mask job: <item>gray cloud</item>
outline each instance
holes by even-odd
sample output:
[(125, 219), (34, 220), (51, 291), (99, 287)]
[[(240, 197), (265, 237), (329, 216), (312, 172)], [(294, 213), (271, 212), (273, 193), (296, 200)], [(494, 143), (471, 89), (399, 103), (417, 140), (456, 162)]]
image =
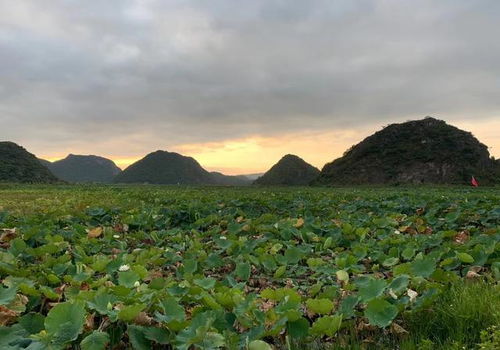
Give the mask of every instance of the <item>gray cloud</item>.
[(117, 142), (121, 145), (129, 143), (128, 148), (108, 153), (142, 152), (177, 144), (220, 140), (248, 135), (301, 130), (322, 130), (384, 123), (429, 115), (458, 120), (496, 118), (500, 111), (500, 41), (495, 37), (499, 31), (500, 2), (495, 0), (391, 1), (346, 0), (340, 1), (213, 1), (161, 1), (157, 0), (97, 1), (58, 0), (46, 2), (24, 0), (0, 2), (0, 139), (11, 139), (32, 147), (40, 154), (84, 146), (93, 152), (103, 152)]

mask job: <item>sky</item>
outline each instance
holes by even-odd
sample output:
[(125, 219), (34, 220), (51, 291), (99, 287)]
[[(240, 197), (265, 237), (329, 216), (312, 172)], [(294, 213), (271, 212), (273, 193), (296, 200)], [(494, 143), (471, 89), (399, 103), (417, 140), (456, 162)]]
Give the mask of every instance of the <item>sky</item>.
[(101, 155), (113, 159), (122, 169), (150, 152), (161, 149), (192, 156), (208, 169), (234, 174), (263, 172), (288, 152), (296, 154), (319, 168), (341, 155), (348, 148), (388, 124), (432, 116), (469, 131), (489, 147), (492, 156), (500, 156), (500, 0), (310, 0), (208, 0), (204, 1), (172, 0), (0, 0), (0, 139), (17, 142), (39, 157), (51, 160), (64, 158), (68, 153)]

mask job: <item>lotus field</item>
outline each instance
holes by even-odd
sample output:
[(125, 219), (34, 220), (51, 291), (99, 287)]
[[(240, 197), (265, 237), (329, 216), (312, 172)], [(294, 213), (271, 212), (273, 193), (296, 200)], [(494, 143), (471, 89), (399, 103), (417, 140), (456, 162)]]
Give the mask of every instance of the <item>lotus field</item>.
[[(500, 276), (500, 189), (438, 188), (242, 188), (143, 186), (0, 186), (0, 349), (218, 349), (391, 348), (436, 348), (444, 346), (495, 344), (495, 323), (500, 320), (498, 309), (500, 296), (497, 283)], [(446, 345), (446, 340), (459, 325), (452, 314), (468, 307), (463, 327), (480, 322), (482, 329), (465, 330)], [(441, 316), (441, 326), (423, 335), (425, 326)], [(449, 300), (453, 292), (464, 301)]]

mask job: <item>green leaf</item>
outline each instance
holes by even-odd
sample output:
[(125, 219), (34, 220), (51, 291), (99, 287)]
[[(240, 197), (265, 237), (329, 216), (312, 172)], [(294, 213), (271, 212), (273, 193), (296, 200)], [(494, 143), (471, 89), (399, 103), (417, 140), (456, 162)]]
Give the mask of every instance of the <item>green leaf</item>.
[(369, 278), (368, 280), (359, 286), (359, 292), (358, 294), (361, 299), (361, 301), (366, 302), (379, 296), (383, 293), (388, 283), (384, 280), (380, 279)]
[(345, 298), (345, 300), (344, 298), (340, 304), (339, 310), (345, 319), (352, 317), (355, 315), (355, 309), (356, 305), (359, 303), (359, 297), (355, 295), (350, 295)]
[(241, 262), (237, 264), (235, 269), (235, 273), (238, 278), (245, 281), (249, 279), (251, 271), (251, 267), (249, 263)]
[(323, 336), (325, 335), (330, 337), (334, 336), (336, 332), (340, 329), (342, 322), (343, 315), (335, 315), (331, 316), (324, 316), (316, 320), (311, 327), (310, 332), (312, 335)]
[(135, 325), (128, 325), (127, 329), (127, 333), (131, 344), (134, 350), (150, 350), (152, 347), (151, 339), (150, 341), (146, 336), (144, 332), (144, 327)]
[(121, 310), (118, 313), (118, 319), (127, 322), (133, 321), (138, 315), (139, 313), (145, 309), (147, 305), (145, 304), (135, 304), (133, 305), (123, 306)]
[(349, 275), (347, 271), (343, 270), (340, 270), (336, 272), (337, 279), (341, 281), (348, 282), (349, 280)]
[(385, 267), (390, 267), (396, 265), (399, 261), (399, 259), (395, 257), (391, 257), (383, 261), (382, 265)]
[(108, 315), (112, 312), (111, 311), (108, 307), (109, 305), (113, 306), (117, 300), (118, 300), (116, 296), (113, 295), (103, 291), (101, 291), (97, 293), (96, 294), (92, 300), (88, 301), (88, 306), (92, 309), (103, 315)]
[(406, 275), (399, 275), (399, 276), (393, 279), (388, 288), (393, 290), (393, 292), (398, 293), (403, 292), (407, 287), (409, 283), (409, 277)]
[(184, 269), (184, 273), (187, 274), (192, 274), (197, 271), (198, 265), (198, 264), (196, 260), (192, 259), (187, 259), (183, 261)]
[(142, 330), (146, 338), (155, 342), (159, 344), (166, 345), (171, 343), (172, 341), (172, 335), (169, 330), (163, 328), (151, 327), (146, 327)]
[(128, 288), (130, 288), (134, 287), (135, 282), (139, 281), (140, 277), (137, 273), (131, 270), (123, 272), (119, 272), (118, 276), (118, 280), (119, 284), (124, 286)]
[(474, 262), (474, 258), (470, 255), (464, 252), (461, 252), (456, 254), (459, 260), (464, 263), (469, 263), (469, 264)]
[(25, 250), (27, 246), (26, 247), (26, 243), (23, 240), (19, 238), (16, 238), (10, 242), (10, 247), (9, 251), (15, 256), (17, 256)]
[(5, 350), (19, 350), (23, 349), (16, 345), (10, 345), (13, 344), (18, 343), (24, 340), (26, 335), (23, 329), (19, 325), (15, 325), (11, 327), (0, 327), (0, 349)]
[(391, 304), (385, 300), (381, 298), (377, 298), (372, 300), (368, 302), (367, 307), (364, 314), (368, 319), (370, 324), (375, 326), (382, 327), (382, 328), (388, 326), (397, 315), (398, 311), (397, 307)]
[(206, 277), (208, 278), (199, 279), (195, 279), (193, 283), (203, 288), (204, 289), (209, 290), (214, 288), (216, 281), (214, 278)]
[(331, 247), (333, 243), (333, 239), (332, 237), (328, 237), (325, 241), (323, 245), (323, 249), (325, 249), (325, 250)]
[(45, 318), (43, 315), (36, 313), (30, 313), (21, 317), (18, 322), (30, 335), (33, 334), (39, 333), (40, 331), (44, 329), (44, 322)]
[(334, 307), (334, 303), (331, 300), (327, 299), (307, 299), (306, 304), (307, 308), (314, 313), (319, 314), (328, 314), (332, 311)]
[(0, 305), (6, 305), (13, 301), (16, 295), (17, 291), (17, 287), (13, 286), (9, 288), (4, 288), (0, 286)]
[(75, 303), (66, 302), (58, 304), (51, 309), (48, 313), (44, 323), (48, 336), (51, 338), (53, 343), (57, 345), (63, 345), (75, 340), (82, 331), (85, 320), (85, 311), (83, 303), (79, 302)]
[(285, 274), (286, 270), (286, 266), (282, 265), (284, 266), (281, 266), (276, 270), (274, 274), (274, 278), (280, 278)]
[(102, 350), (106, 349), (107, 344), (110, 342), (110, 338), (107, 332), (95, 331), (91, 333), (91, 334), (84, 338), (80, 344), (81, 350)]
[(415, 249), (408, 247), (403, 250), (401, 254), (402, 256), (405, 260), (409, 260), (414, 257), (415, 253)]
[(213, 311), (207, 311), (205, 312), (196, 314), (191, 320), (190, 325), (179, 332), (175, 339), (176, 343), (176, 349), (189, 349), (194, 344), (193, 348), (212, 349), (217, 349), (221, 347), (226, 343), (223, 335), (213, 331), (212, 325), (216, 318), (216, 313)]
[(429, 258), (424, 258), (422, 259), (417, 259), (412, 262), (411, 267), (411, 272), (416, 276), (425, 277), (429, 277), (434, 272), (436, 268), (436, 264), (434, 260)]
[(295, 247), (291, 247), (286, 250), (284, 255), (287, 262), (287, 263), (292, 264), (297, 264), (301, 259), (303, 255), (301, 251), (297, 248)]
[(308, 320), (302, 317), (292, 322), (287, 322), (287, 331), (290, 336), (295, 339), (303, 338), (307, 336), (308, 334), (309, 328), (309, 324)]
[(163, 310), (163, 314), (156, 314), (157, 318), (162, 322), (168, 323), (172, 321), (184, 321), (186, 317), (184, 309), (182, 306), (180, 306), (176, 299), (172, 297), (168, 297), (161, 302), (161, 306)]
[(267, 343), (261, 340), (252, 340), (254, 341), (250, 342), (248, 346), (248, 350), (273, 350), (273, 348)]

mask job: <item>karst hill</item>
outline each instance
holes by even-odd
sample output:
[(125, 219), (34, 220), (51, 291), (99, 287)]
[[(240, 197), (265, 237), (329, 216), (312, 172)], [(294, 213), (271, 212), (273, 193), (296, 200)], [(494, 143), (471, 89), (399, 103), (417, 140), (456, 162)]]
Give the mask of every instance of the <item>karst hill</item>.
[(478, 141), (471, 133), (459, 129), (435, 118), (428, 117), (424, 119), (389, 125), (351, 148), (340, 158), (324, 166), (316, 183), (330, 185), (383, 184), (462, 184), (470, 182), (471, 177), (475, 176), (484, 184), (498, 182), (498, 162), (491, 158), (487, 146)]
[(0, 182), (40, 183), (54, 183), (59, 181), (50, 171), (49, 169), (40, 163), (36, 156), (30, 153), (22, 147), (12, 142), (6, 141), (0, 143)]
[(259, 185), (309, 185), (318, 175), (320, 173), (318, 169), (306, 162), (298, 156), (289, 154), (283, 157), (262, 176), (255, 180), (254, 184)]

